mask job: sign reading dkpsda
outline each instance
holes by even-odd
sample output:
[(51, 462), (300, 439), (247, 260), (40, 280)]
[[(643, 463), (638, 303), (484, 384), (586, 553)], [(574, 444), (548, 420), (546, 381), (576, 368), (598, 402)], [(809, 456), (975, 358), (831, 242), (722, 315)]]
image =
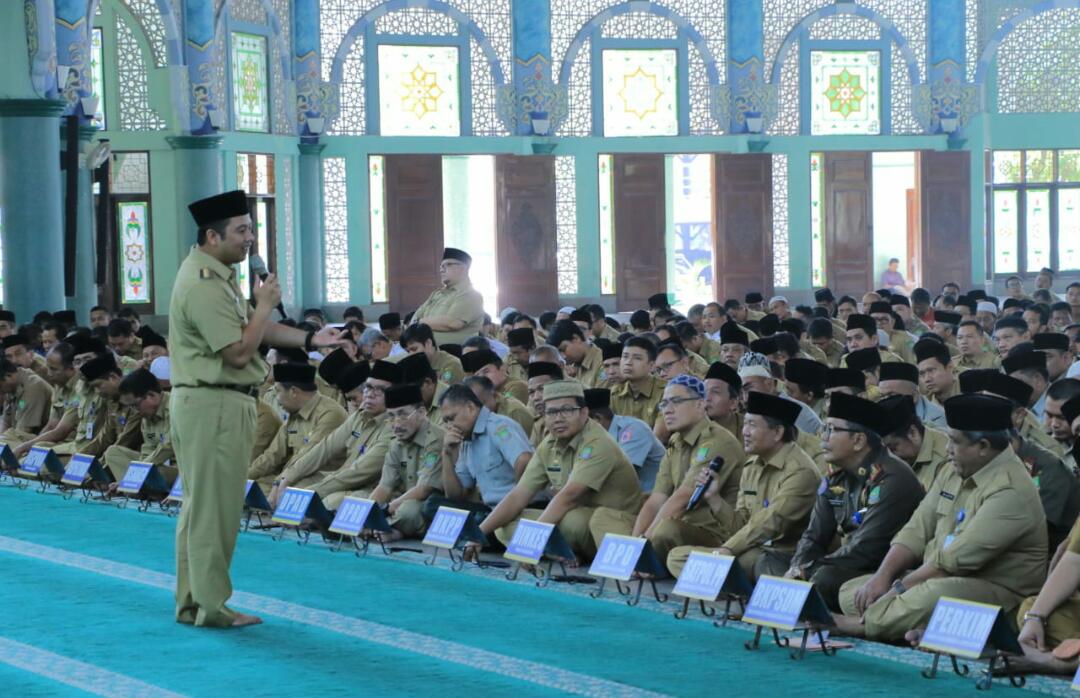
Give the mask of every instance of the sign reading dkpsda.
[(789, 643), (780, 639), (779, 631), (803, 630), (800, 648), (790, 655), (795, 659), (800, 659), (804, 656), (808, 639), (811, 632), (815, 633), (824, 654), (829, 655), (835, 654), (835, 650), (829, 646), (820, 631), (833, 625), (832, 617), (823, 599), (810, 582), (765, 575), (759, 578), (742, 617), (742, 621), (758, 626), (753, 641), (746, 643), (746, 649), (759, 649), (761, 635), (764, 628), (770, 628), (777, 646), (786, 647)]

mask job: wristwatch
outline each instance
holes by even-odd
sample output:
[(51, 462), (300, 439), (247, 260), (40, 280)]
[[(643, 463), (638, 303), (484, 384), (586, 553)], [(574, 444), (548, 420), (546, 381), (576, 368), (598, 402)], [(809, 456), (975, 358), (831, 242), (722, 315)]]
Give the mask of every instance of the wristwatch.
[(907, 591), (907, 589), (904, 585), (901, 580), (897, 579), (892, 584), (891, 590), (898, 595), (901, 595)]
[(1025, 623), (1031, 620), (1035, 620), (1041, 625), (1046, 626), (1046, 617), (1040, 614), (1036, 613), (1030, 612), (1024, 613), (1023, 620)]

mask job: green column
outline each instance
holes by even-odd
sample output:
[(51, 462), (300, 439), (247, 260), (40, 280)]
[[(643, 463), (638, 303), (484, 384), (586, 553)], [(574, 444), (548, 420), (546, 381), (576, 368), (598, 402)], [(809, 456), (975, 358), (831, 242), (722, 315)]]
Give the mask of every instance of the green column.
[(298, 302), (304, 308), (323, 306), (325, 299), (324, 286), (323, 251), (322, 247), (323, 235), (322, 184), (321, 153), (326, 145), (321, 143), (300, 143), (299, 148), (299, 243), (298, 250), (300, 279), (297, 287), (300, 291)]
[(0, 99), (0, 212), (2, 216), (4, 299), (4, 307), (15, 312), (19, 322), (29, 322), (36, 311), (64, 309), (63, 236), (61, 186), (58, 155), (60, 151), (59, 116), (65, 107), (65, 102), (39, 99)]
[[(76, 210), (76, 230), (75, 295), (67, 297), (67, 308), (75, 311), (78, 318), (88, 318), (90, 310), (98, 301), (98, 289), (96, 277), (96, 258), (97, 248), (92, 186), (93, 174), (87, 167), (80, 167), (78, 175), (78, 186)], [(99, 131), (95, 126), (81, 126), (79, 130), (79, 148), (85, 150), (86, 146)], [(66, 179), (62, 187), (66, 197)]]
[(222, 157), (219, 149), (222, 141), (221, 136), (174, 136), (167, 139), (175, 153), (177, 220), (175, 246), (181, 260), (186, 256), (189, 248), (195, 244), (196, 229), (187, 207), (191, 202), (221, 193), (225, 190)]

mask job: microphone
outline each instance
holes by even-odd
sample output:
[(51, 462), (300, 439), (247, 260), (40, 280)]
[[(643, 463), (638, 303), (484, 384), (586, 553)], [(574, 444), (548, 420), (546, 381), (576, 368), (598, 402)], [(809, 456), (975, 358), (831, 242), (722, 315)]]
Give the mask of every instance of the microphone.
[[(269, 275), (269, 271), (265, 262), (260, 255), (254, 253), (249, 255), (249, 265), (252, 273), (258, 276), (261, 281), (265, 281)], [(287, 319), (287, 315), (281, 302), (279, 302), (276, 308), (282, 319)]]
[(716, 473), (718, 473), (723, 466), (725, 461), (722, 456), (718, 456), (710, 462), (708, 467), (709, 475), (705, 482), (698, 484), (695, 488), (686, 507), (686, 511), (689, 512), (695, 509), (705, 492), (711, 484)]

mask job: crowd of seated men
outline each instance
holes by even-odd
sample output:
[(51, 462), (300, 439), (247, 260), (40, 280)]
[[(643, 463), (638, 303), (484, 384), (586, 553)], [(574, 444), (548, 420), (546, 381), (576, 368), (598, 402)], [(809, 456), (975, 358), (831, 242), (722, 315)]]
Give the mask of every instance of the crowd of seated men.
[[(678, 578), (691, 552), (702, 549), (733, 556), (751, 580), (770, 574), (813, 582), (834, 615), (835, 633), (899, 643), (917, 641), (941, 595), (1002, 606), (1015, 621), (1024, 653), (1020, 667), (1054, 673), (1075, 672), (1080, 654), (1080, 282), (1056, 295), (1052, 271), (1043, 270), (1030, 297), (1019, 279), (1010, 279), (1005, 299), (947, 284), (936, 297), (920, 287), (907, 296), (880, 289), (857, 297), (817, 289), (813, 307), (756, 295), (693, 306), (682, 316), (658, 293), (624, 325), (593, 304), (530, 316), (508, 307), (496, 321), (486, 316), (479, 331), (462, 333), (429, 309), (424, 319), (388, 312), (369, 325), (355, 306), (341, 318), (346, 342), (328, 355), (264, 347), (271, 370), (259, 395), (258, 433), (247, 473), (274, 506), (290, 486), (313, 489), (332, 512), (349, 496), (369, 497), (385, 508), (392, 530), (381, 539), (421, 538), (441, 505), (473, 511), (488, 544), (470, 544), (466, 556), (508, 543), (521, 517), (554, 523), (574, 554), (567, 564), (587, 564), (607, 533), (646, 537), (668, 572)], [(69, 311), (42, 312), (21, 325), (10, 311), (0, 311), (0, 440), (20, 459), (34, 446), (48, 446), (62, 461), (80, 452), (98, 457), (117, 483), (132, 461), (153, 462), (171, 485), (179, 470), (170, 443), (168, 341), (127, 308), (116, 314), (98, 306), (84, 319)], [(313, 308), (296, 325), (316, 331), (329, 319)], [(695, 487), (708, 484), (697, 506), (687, 507)]]

